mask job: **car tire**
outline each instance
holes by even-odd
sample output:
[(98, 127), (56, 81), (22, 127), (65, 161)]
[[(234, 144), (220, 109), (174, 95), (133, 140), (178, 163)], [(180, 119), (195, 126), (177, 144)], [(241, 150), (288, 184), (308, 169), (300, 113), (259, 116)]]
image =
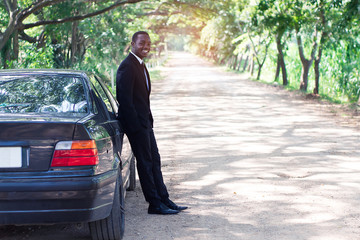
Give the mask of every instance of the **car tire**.
[(117, 180), (114, 195), (114, 199), (112, 209), (110, 214), (107, 218), (92, 222), (89, 223), (90, 232), (92, 240), (120, 240), (123, 238), (125, 226), (125, 216), (123, 187), (122, 183), (121, 174), (120, 174)]
[(132, 191), (135, 190), (136, 186), (136, 170), (135, 157), (132, 153), (132, 157), (130, 161), (130, 168), (129, 166), (130, 170), (129, 181), (129, 185), (127, 189), (128, 191)]

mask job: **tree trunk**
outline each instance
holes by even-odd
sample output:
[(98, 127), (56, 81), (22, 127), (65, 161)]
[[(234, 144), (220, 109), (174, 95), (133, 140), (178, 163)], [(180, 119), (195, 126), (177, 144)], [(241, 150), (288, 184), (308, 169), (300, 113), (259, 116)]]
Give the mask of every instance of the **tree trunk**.
[(8, 40), (4, 45), (2, 49), (0, 51), (1, 55), (2, 63), (3, 68), (6, 69), (10, 66), (8, 66), (8, 61), (11, 61), (10, 53), (11, 51), (12, 39), (8, 39)]
[(237, 68), (237, 71), (240, 71), (241, 66), (243, 58), (243, 54), (241, 54), (240, 60), (239, 60)]
[(261, 79), (260, 78), (261, 72), (261, 70), (263, 66), (263, 64), (262, 64), (258, 66), (257, 80)]
[(249, 69), (251, 76), (253, 76), (254, 72), (255, 63), (254, 56), (252, 56), (251, 59), (251, 63), (249, 67)]
[(70, 63), (71, 65), (75, 63), (76, 61), (77, 46), (78, 40), (78, 21), (76, 21), (72, 23), (72, 28), (71, 45), (71, 56)]
[(236, 70), (238, 58), (238, 55), (234, 56), (234, 62), (232, 68), (234, 70)]
[[(3, 50), (4, 47), (6, 47), (7, 44), (16, 29), (16, 23), (18, 11), (17, 2), (17, 0), (11, 1), (7, 0), (3, 0), (4, 4), (9, 15), (9, 21), (7, 26), (4, 32), (1, 32), (0, 30), (0, 50)], [(5, 48), (4, 53), (6, 51), (8, 51)]]
[(269, 47), (271, 43), (271, 41), (270, 39), (267, 43), (266, 40), (266, 39), (264, 40), (265, 46), (265, 54), (262, 60), (260, 60), (260, 58), (256, 51), (255, 52), (254, 57), (256, 57), (257, 62), (258, 66), (258, 70), (257, 79), (258, 80), (260, 79), (262, 67), (264, 66), (267, 56)]
[(19, 54), (19, 37), (17, 29), (15, 32), (14, 30), (13, 41), (13, 51), (14, 57), (13, 55), (13, 60), (18, 60)]
[(243, 70), (244, 71), (245, 71), (248, 64), (249, 56), (250, 55), (247, 55), (244, 63)]
[(279, 78), (280, 70), (280, 58), (278, 53), (277, 62), (276, 71), (275, 75), (274, 82), (277, 82)]
[(304, 60), (306, 61), (302, 62), (302, 72), (301, 77), (300, 90), (303, 91), (307, 91), (308, 83), (308, 76), (311, 65), (313, 61), (314, 60)]
[(262, 67), (264, 66), (266, 59), (266, 58), (268, 51), (268, 47), (270, 46), (271, 40), (266, 46), (265, 55), (261, 63), (260, 61), (257, 57), (258, 65), (258, 71), (257, 80), (259, 80), (260, 79)]
[(283, 51), (283, 47), (281, 43), (282, 34), (278, 34), (276, 40), (277, 47), (278, 53), (278, 59), (281, 69), (283, 81), (283, 85), (285, 86), (288, 85), (287, 73), (285, 63)]
[[(313, 91), (314, 94), (319, 94), (320, 75), (320, 63), (322, 55), (322, 50), (328, 35), (326, 31), (322, 31), (321, 36), (320, 43), (319, 47), (318, 54), (314, 62), (315, 83), (315, 87)], [(323, 27), (325, 27), (327, 22), (325, 18), (325, 11), (323, 7), (321, 7), (320, 10), (321, 24), (322, 22)]]
[(284, 86), (288, 85), (287, 73), (285, 63), (284, 57), (283, 55), (280, 59), (281, 73), (282, 71), (283, 84)]
[(320, 48), (319, 51), (317, 59), (315, 59), (314, 64), (315, 81), (315, 87), (313, 91), (314, 94), (319, 94), (319, 87), (320, 71), (320, 67), (319, 67), (321, 59), (322, 50)]
[(4, 63), (4, 67), (5, 69), (9, 68), (9, 65), (8, 64), (11, 60), (11, 44), (9, 44), (9, 45), (5, 50), (5, 56), (4, 60), (5, 59)]
[(232, 63), (231, 65), (232, 61), (232, 57), (231, 57), (227, 59), (226, 64), (227, 67), (231, 67)]
[(310, 59), (306, 59), (304, 53), (301, 36), (300, 36), (297, 31), (297, 42), (298, 46), (299, 54), (302, 64), (302, 73), (301, 77), (300, 90), (303, 91), (307, 91), (308, 82), (308, 78), (309, 70), (312, 64), (315, 57), (315, 53), (317, 49), (317, 40), (316, 42), (317, 31), (315, 30), (316, 31), (315, 34), (313, 46), (311, 54)]

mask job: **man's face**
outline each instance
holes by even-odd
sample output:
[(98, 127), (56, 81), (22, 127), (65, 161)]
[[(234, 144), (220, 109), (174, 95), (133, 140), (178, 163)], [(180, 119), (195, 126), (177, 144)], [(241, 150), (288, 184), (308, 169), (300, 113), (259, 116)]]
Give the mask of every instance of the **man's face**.
[(150, 50), (151, 45), (151, 41), (149, 36), (146, 34), (139, 34), (135, 42), (131, 42), (132, 48), (132, 52), (137, 55), (140, 59), (142, 59), (147, 56)]

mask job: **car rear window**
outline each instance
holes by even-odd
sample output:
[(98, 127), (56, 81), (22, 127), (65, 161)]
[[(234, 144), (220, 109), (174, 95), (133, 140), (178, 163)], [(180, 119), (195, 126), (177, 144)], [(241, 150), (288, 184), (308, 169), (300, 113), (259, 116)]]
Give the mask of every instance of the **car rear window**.
[(88, 105), (86, 99), (83, 82), (80, 77), (57, 75), (29, 75), (27, 76), (0, 76), (0, 113), (50, 113), (62, 116), (75, 113), (84, 114), (88, 112)]

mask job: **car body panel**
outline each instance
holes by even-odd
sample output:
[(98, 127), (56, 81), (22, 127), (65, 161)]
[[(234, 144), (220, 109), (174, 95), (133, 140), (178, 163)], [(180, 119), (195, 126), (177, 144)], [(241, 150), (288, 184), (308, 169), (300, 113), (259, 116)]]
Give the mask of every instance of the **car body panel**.
[(1, 188), (0, 195), (0, 224), (20, 224), (51, 223), (74, 222), (86, 222), (93, 221), (105, 218), (110, 214), (117, 175), (117, 171), (114, 170), (106, 173), (90, 177), (80, 176), (74, 177), (28, 178), (19, 179), (7, 178), (9, 179), (1, 178), (0, 181)]

